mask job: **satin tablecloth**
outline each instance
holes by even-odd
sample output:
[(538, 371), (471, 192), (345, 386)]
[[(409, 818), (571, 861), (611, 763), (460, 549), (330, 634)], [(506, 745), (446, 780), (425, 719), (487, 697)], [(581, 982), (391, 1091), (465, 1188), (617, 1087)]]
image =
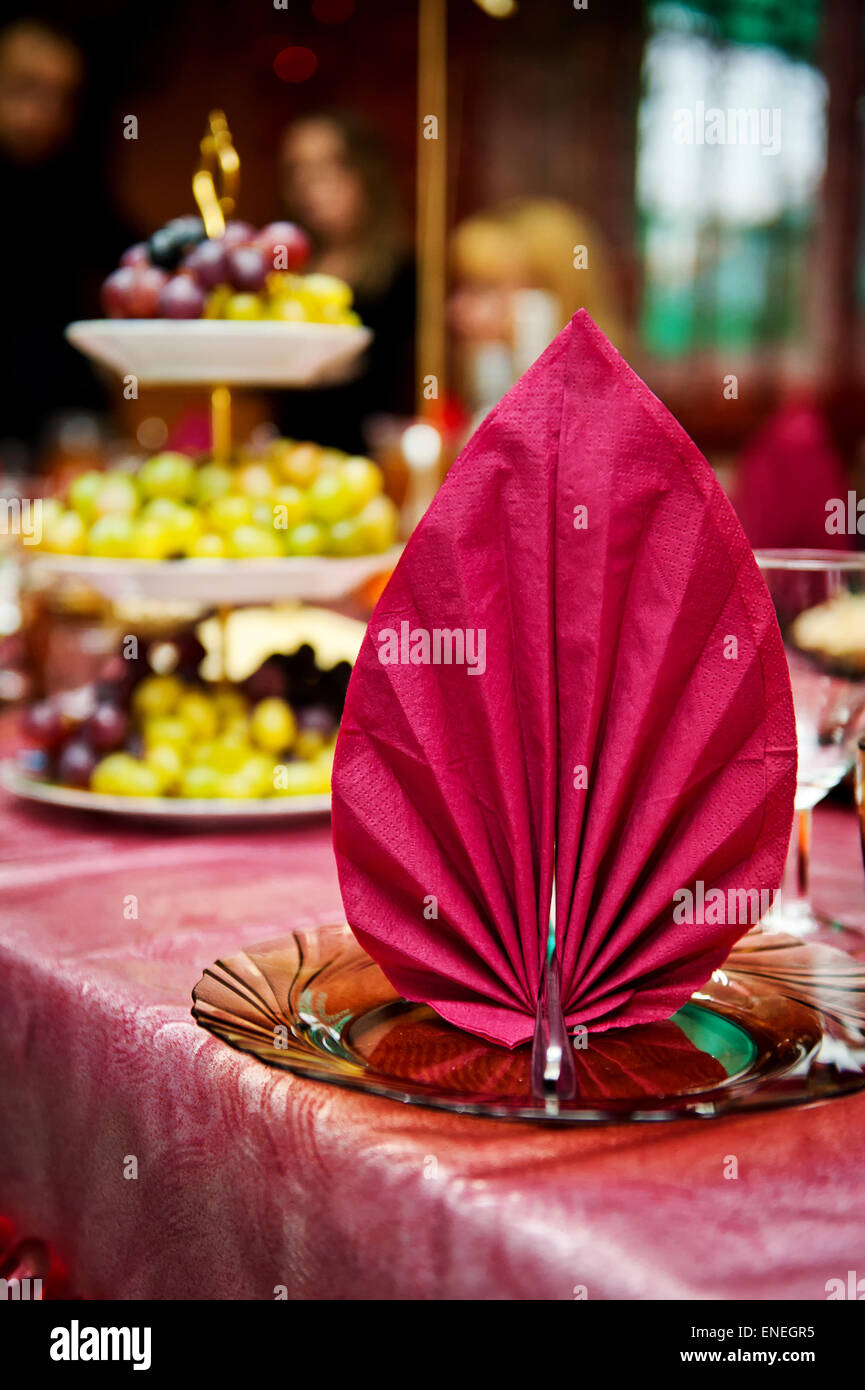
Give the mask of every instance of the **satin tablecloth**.
[[(270, 1298), (283, 1285), (291, 1298), (570, 1298), (584, 1285), (590, 1298), (825, 1298), (826, 1281), (865, 1267), (865, 1094), (820, 1107), (702, 1122), (560, 1131), (425, 1111), (291, 1077), (242, 1056), (196, 1027), (189, 1014), (191, 988), (209, 962), (239, 947), (341, 916), (327, 823), (276, 833), (162, 836), (52, 812), (22, 809), (0, 802), (0, 1210), (57, 1247), (85, 1297)], [(816, 900), (865, 924), (865, 887), (852, 812), (819, 811), (815, 837)], [(738, 1180), (724, 1179), (731, 1154), (738, 1159)]]

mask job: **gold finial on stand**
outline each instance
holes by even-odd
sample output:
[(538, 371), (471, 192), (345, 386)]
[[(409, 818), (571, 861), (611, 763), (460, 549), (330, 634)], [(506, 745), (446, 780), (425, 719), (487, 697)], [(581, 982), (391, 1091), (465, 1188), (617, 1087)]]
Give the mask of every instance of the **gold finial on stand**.
[(224, 113), (216, 110), (209, 113), (207, 130), (200, 144), (201, 162), (192, 179), (192, 190), (209, 238), (220, 238), (225, 230), (225, 219), (234, 212), (239, 187), (240, 163)]
[[(207, 130), (200, 144), (201, 162), (192, 179), (192, 191), (203, 221), (208, 238), (217, 239), (225, 233), (226, 220), (235, 210), (240, 174), (240, 162), (224, 113), (216, 110), (209, 113)], [(212, 457), (219, 462), (229, 462), (232, 447), (230, 390), (221, 384), (211, 390), (211, 411)]]

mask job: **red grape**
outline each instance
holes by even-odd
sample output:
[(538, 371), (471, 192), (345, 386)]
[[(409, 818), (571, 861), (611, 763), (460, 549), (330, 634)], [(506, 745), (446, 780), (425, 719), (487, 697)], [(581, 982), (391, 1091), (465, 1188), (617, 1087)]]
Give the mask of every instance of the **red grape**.
[(260, 289), (264, 283), (268, 269), (264, 254), (260, 249), (250, 246), (236, 246), (227, 248), (225, 255), (225, 266), (229, 283), (238, 291), (254, 293)]
[(297, 718), (298, 728), (305, 732), (316, 732), (321, 734), (325, 737), (330, 737), (336, 729), (337, 722), (333, 713), (327, 706), (320, 704), (314, 704), (302, 708), (297, 711)]
[(38, 747), (48, 750), (55, 750), (62, 742), (65, 731), (65, 723), (59, 710), (50, 700), (43, 700), (34, 704), (24, 711), (21, 720), (21, 731), (25, 738)]
[(158, 302), (158, 312), (161, 317), (177, 319), (191, 319), (200, 318), (206, 300), (203, 291), (190, 275), (178, 275), (170, 280), (161, 290)]
[(98, 760), (96, 753), (83, 739), (75, 738), (68, 743), (58, 758), (56, 773), (58, 782), (75, 787), (88, 787), (92, 772)]
[(130, 297), (135, 280), (135, 268), (129, 265), (122, 266), (107, 277), (101, 288), (101, 300), (104, 311), (110, 318), (119, 318), (128, 317)]
[(221, 240), (224, 247), (229, 247), (252, 243), (256, 236), (256, 230), (250, 223), (238, 220), (226, 222), (225, 232)]
[(115, 705), (104, 703), (98, 705), (85, 726), (85, 733), (94, 749), (105, 753), (117, 750), (123, 746), (128, 733), (129, 723), (127, 715)]
[(156, 316), (160, 293), (168, 278), (166, 272), (154, 266), (142, 266), (129, 268), (134, 280), (127, 296), (126, 316), (133, 318), (151, 318)]
[(293, 272), (301, 270), (308, 260), (310, 252), (310, 243), (305, 233), (295, 224), (285, 221), (276, 221), (263, 228), (256, 237), (255, 244), (263, 251), (270, 269)]
[(204, 240), (189, 253), (182, 264), (182, 269), (190, 271), (198, 283), (204, 290), (209, 290), (226, 281), (225, 258), (225, 248), (220, 240)]
[(120, 258), (119, 265), (122, 267), (147, 265), (150, 264), (148, 246), (144, 241), (131, 246), (124, 252)]

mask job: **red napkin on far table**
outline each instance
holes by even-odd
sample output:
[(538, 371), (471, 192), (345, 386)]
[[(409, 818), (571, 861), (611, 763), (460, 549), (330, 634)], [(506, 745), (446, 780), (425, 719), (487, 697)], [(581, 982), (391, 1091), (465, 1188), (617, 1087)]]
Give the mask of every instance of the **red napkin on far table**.
[(847, 500), (848, 482), (844, 465), (833, 444), (826, 425), (814, 401), (806, 397), (784, 404), (742, 454), (733, 503), (745, 531), (754, 548), (848, 549), (854, 543), (848, 536), (826, 531), (827, 503), (834, 499)]
[(743, 533), (709, 466), (678, 425), (582, 311), (486, 419), (462, 453), (411, 540), (373, 615), (349, 688), (334, 768), (333, 837), (345, 909), (352, 930), (398, 990), (462, 1028), (512, 1047), (532, 1037), (555, 878), (556, 941), (566, 1022), (597, 1029), (666, 1019), (703, 983), (750, 924), (735, 889), (770, 895), (780, 881), (792, 821), (796, 736), (787, 668), (773, 608)]

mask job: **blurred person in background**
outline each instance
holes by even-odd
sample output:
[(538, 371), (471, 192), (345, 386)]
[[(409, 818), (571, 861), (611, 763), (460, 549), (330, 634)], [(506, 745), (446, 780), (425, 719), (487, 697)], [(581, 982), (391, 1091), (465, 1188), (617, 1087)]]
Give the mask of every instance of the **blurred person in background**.
[(454, 338), (457, 388), (477, 423), (543, 351), (579, 308), (584, 307), (621, 352), (625, 350), (618, 296), (606, 246), (600, 232), (586, 216), (557, 199), (520, 199), (471, 216), (454, 230), (452, 241), (454, 287), (448, 306), (449, 323)]
[(65, 343), (62, 332), (69, 321), (98, 312), (98, 283), (129, 236), (106, 205), (92, 151), (78, 143), (78, 117), (84, 78), (83, 54), (70, 38), (34, 19), (23, 19), (0, 30), (0, 182), (6, 211), (0, 223), (0, 254), (4, 268), (4, 319), (8, 343), (15, 345), (3, 364), (0, 428), (0, 470), (28, 471), (49, 421), (63, 411), (103, 407), (105, 399), (85, 359)]
[(307, 270), (338, 276), (353, 288), (357, 313), (375, 335), (359, 375), (344, 385), (282, 397), (279, 421), (287, 435), (357, 452), (365, 451), (364, 421), (377, 414), (409, 415), (414, 409), (414, 373), (415, 285), (414, 266), (406, 248), (402, 214), (390, 162), (381, 139), (360, 118), (351, 114), (325, 113), (304, 117), (287, 128), (281, 146), (281, 189), (285, 211), (310, 235), (313, 251)]

